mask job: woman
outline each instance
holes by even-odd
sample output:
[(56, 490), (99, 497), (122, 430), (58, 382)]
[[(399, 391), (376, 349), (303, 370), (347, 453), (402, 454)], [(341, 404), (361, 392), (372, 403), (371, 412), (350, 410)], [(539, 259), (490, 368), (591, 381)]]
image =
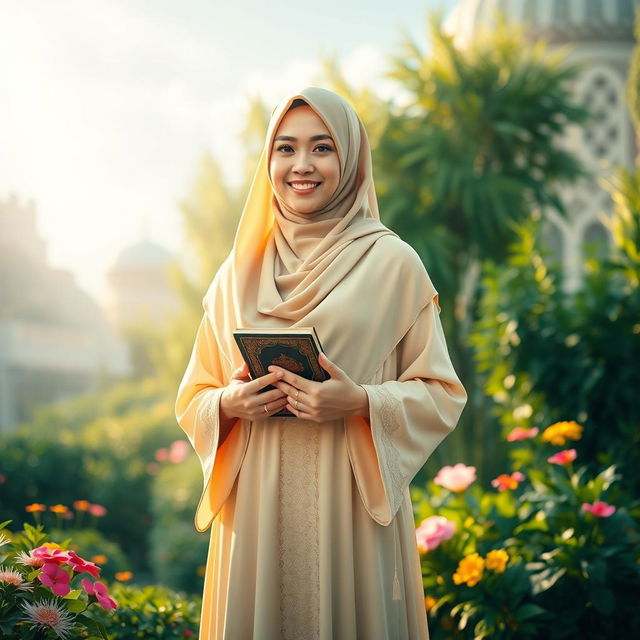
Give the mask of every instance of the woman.
[[(468, 397), (450, 362), (439, 316), (438, 294), (415, 251), (379, 221), (367, 134), (356, 112), (343, 98), (327, 90), (313, 86), (282, 100), (272, 113), (265, 144), (230, 253), (203, 298), (204, 312), (188, 367), (177, 393), (176, 417), (201, 459), (205, 486), (194, 517), (197, 531), (211, 530), (204, 586), (200, 639), (269, 640), (426, 639), (428, 634), (409, 483), (438, 445), (455, 426)], [(324, 349), (320, 362), (331, 378), (321, 383), (309, 381), (276, 367), (267, 375), (251, 381), (231, 333), (237, 328), (278, 328), (314, 325)], [(292, 418), (271, 418), (285, 406), (296, 416)]]

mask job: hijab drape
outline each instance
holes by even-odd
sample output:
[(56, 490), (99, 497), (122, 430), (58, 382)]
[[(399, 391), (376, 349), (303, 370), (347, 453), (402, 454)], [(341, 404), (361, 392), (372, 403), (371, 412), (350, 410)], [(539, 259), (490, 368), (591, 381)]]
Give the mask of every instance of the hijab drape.
[[(356, 112), (344, 98), (326, 89), (308, 87), (283, 99), (272, 112), (264, 145), (239, 224), (231, 253), (220, 268), (202, 302), (211, 320), (220, 350), (232, 370), (243, 363), (232, 334), (235, 328), (278, 328), (315, 325), (327, 356), (360, 383), (375, 372), (415, 320), (419, 312), (437, 293), (422, 266), (404, 269), (399, 263), (407, 264), (406, 244), (380, 221), (373, 177), (370, 145), (366, 131)], [(324, 122), (335, 143), (340, 163), (340, 179), (336, 190), (322, 209), (311, 214), (293, 211), (277, 198), (269, 172), (270, 158), (279, 124), (294, 100), (303, 99)], [(375, 336), (356, 340), (340, 331), (341, 323), (349, 324), (350, 310), (343, 305), (349, 302), (378, 317), (370, 326)], [(399, 285), (410, 288), (401, 306), (395, 305)], [(391, 236), (395, 241), (384, 243), (385, 250), (374, 248), (382, 236)]]

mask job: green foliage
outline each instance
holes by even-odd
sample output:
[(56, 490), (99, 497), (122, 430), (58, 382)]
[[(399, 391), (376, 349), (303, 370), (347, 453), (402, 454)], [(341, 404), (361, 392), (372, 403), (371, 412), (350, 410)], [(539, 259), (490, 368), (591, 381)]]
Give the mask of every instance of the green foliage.
[[(94, 397), (94, 415), (88, 408), (89, 402), (84, 398), (60, 404), (41, 412), (33, 425), (25, 425), (16, 432), (1, 438), (3, 454), (0, 460), (0, 472), (6, 477), (0, 497), (0, 512), (6, 517), (18, 522), (25, 521), (25, 506), (35, 501), (50, 506), (60, 503), (70, 508), (74, 501), (86, 499), (104, 506), (110, 516), (94, 523), (105, 537), (116, 542), (126, 554), (130, 564), (127, 568), (138, 574), (151, 571), (148, 555), (151, 493), (154, 477), (149, 470), (157, 449), (177, 439), (181, 435), (173, 414), (173, 406), (156, 381), (123, 384), (111, 392)], [(45, 523), (48, 527), (53, 525), (53, 514), (47, 513)], [(65, 527), (74, 526), (74, 521), (63, 520)], [(63, 524), (57, 517), (57, 527)], [(81, 419), (87, 420), (82, 429)]]
[(156, 476), (151, 499), (151, 510), (153, 525), (149, 538), (151, 563), (157, 580), (175, 589), (179, 589), (194, 594), (202, 592), (205, 565), (209, 540), (209, 535), (198, 533), (194, 526), (194, 514), (202, 487), (202, 473), (199, 461), (193, 455), (190, 460), (180, 465), (166, 464)]
[(193, 599), (184, 599), (184, 595), (161, 586), (150, 585), (141, 589), (117, 583), (113, 585), (112, 594), (119, 604), (119, 608), (114, 612), (97, 611), (96, 615), (104, 625), (109, 640), (119, 640), (123, 638), (155, 640), (183, 640), (197, 636), (200, 614), (201, 601), (197, 598)]
[(583, 288), (570, 296), (562, 290), (562, 273), (559, 266), (551, 264), (541, 246), (539, 225), (532, 221), (518, 229), (518, 241), (512, 244), (507, 266), (486, 264), (480, 315), (470, 339), (475, 346), (478, 371), (485, 377), (485, 391), (495, 402), (494, 410), (505, 427), (560, 420), (565, 415), (575, 415), (586, 427), (586, 436), (578, 445), (581, 456), (594, 469), (600, 464), (619, 463), (627, 489), (635, 492), (640, 486), (640, 397), (637, 392), (637, 364), (640, 353), (640, 298), (638, 252), (640, 209), (640, 170), (634, 174), (622, 170), (617, 184), (623, 187), (614, 193), (615, 209), (610, 220), (616, 248), (609, 259), (587, 261)]
[[(14, 569), (22, 578), (22, 584), (16, 585), (0, 579), (0, 635), (8, 640), (47, 640), (59, 637), (54, 630), (47, 627), (36, 629), (25, 623), (25, 616), (20, 605), (29, 603), (52, 602), (69, 616), (67, 633), (69, 638), (87, 638), (91, 640), (114, 640), (122, 638), (146, 638), (150, 640), (179, 639), (196, 636), (199, 620), (200, 600), (185, 600), (183, 595), (158, 586), (148, 586), (142, 589), (117, 583), (109, 589), (109, 595), (118, 603), (115, 610), (101, 608), (93, 596), (88, 595), (80, 583), (81, 578), (87, 578), (89, 574), (72, 571), (69, 593), (65, 596), (58, 596), (48, 587), (40, 583), (37, 577), (42, 571), (39, 567), (27, 567), (17, 561), (16, 556), (21, 552), (29, 554), (33, 550), (44, 545), (48, 538), (41, 525), (34, 527), (26, 523), (23, 531), (9, 537), (10, 545), (0, 543), (0, 565), (5, 569)], [(6, 526), (11, 520), (0, 524), (0, 532), (6, 536)], [(78, 544), (74, 543), (69, 547), (61, 544), (61, 549), (76, 548)], [(103, 548), (98, 551), (106, 555), (107, 549)]]
[[(421, 556), (431, 635), (434, 640), (457, 638), (504, 640), (560, 640), (577, 638), (604, 640), (632, 636), (640, 631), (640, 613), (637, 608), (636, 595), (640, 587), (640, 501), (629, 496), (618, 483), (621, 477), (613, 464), (590, 478), (586, 466), (552, 464), (546, 459), (558, 449), (544, 442), (544, 435), (511, 443), (511, 457), (524, 478), (515, 488), (501, 491), (485, 490), (477, 483), (455, 492), (430, 481), (425, 490), (412, 489), (417, 521), (437, 514), (456, 524), (456, 535), (425, 551)], [(453, 578), (462, 562), (471, 562), (480, 569), (479, 579), (474, 585), (470, 579), (457, 583)], [(615, 512), (607, 517), (597, 516), (581, 508), (597, 500), (615, 506)], [(502, 569), (490, 565), (485, 556), (491, 552), (507, 552), (508, 560)]]
[(566, 63), (566, 51), (548, 51), (542, 41), (524, 46), (522, 32), (499, 19), (497, 29), (485, 38), (476, 38), (465, 50), (454, 47), (453, 39), (440, 28), (438, 14), (430, 14), (430, 52), (424, 53), (408, 35), (389, 75), (410, 95), (410, 102), (390, 120), (378, 150), (380, 184), (383, 190), (379, 202), (389, 224), (416, 247), (435, 281), (441, 284), (444, 293), (458, 291), (462, 257), (474, 254), (480, 260), (503, 261), (507, 244), (513, 240), (512, 222), (527, 220), (532, 208), (547, 206), (565, 212), (558, 195), (558, 187), (585, 174), (576, 157), (560, 145), (560, 136), (569, 125), (584, 123), (589, 113), (571, 100), (569, 81), (576, 77), (579, 67)]
[(640, 34), (640, 11), (636, 5), (634, 20), (634, 33), (636, 43), (633, 50), (626, 87), (626, 95), (629, 112), (634, 123), (636, 132), (640, 132)]

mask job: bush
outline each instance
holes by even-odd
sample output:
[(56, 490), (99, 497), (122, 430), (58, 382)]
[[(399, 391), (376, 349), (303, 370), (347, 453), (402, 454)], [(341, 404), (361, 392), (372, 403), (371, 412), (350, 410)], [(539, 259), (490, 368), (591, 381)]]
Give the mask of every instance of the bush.
[(614, 639), (640, 633), (640, 612), (637, 606), (637, 595), (640, 591), (640, 501), (631, 499), (620, 486), (615, 464), (589, 478), (585, 465), (573, 470), (576, 449), (557, 449), (582, 437), (582, 426), (572, 421), (553, 424), (538, 435), (536, 430), (515, 429), (511, 433), (513, 469), (491, 481), (497, 491), (485, 491), (475, 484), (475, 468), (461, 464), (441, 469), (425, 491), (412, 487), (416, 516), (421, 523), (417, 531), (430, 624), (433, 640), (456, 638), (510, 640)]
[(162, 587), (150, 586), (141, 589), (116, 583), (110, 589), (105, 582), (91, 579), (99, 576), (101, 569), (98, 564), (87, 560), (63, 545), (45, 541), (48, 537), (41, 525), (34, 527), (26, 523), (22, 532), (12, 535), (5, 528), (11, 521), (0, 523), (0, 636), (9, 640), (23, 640), (63, 638), (82, 638), (112, 640), (123, 638), (173, 639), (195, 637), (197, 633), (200, 601), (184, 601), (182, 595)]

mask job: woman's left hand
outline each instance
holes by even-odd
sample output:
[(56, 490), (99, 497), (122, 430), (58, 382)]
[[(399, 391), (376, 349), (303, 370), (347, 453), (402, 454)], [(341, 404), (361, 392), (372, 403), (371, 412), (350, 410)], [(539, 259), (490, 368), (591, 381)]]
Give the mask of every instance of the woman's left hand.
[(311, 381), (282, 368), (274, 365), (267, 367), (270, 372), (280, 371), (284, 373), (283, 378), (272, 384), (288, 395), (288, 403), (286, 408), (299, 418), (316, 422), (322, 422), (337, 419), (351, 415), (369, 416), (368, 397), (366, 391), (356, 383), (352, 381), (346, 373), (321, 353), (319, 357), (319, 364), (330, 374), (330, 379), (321, 382)]

